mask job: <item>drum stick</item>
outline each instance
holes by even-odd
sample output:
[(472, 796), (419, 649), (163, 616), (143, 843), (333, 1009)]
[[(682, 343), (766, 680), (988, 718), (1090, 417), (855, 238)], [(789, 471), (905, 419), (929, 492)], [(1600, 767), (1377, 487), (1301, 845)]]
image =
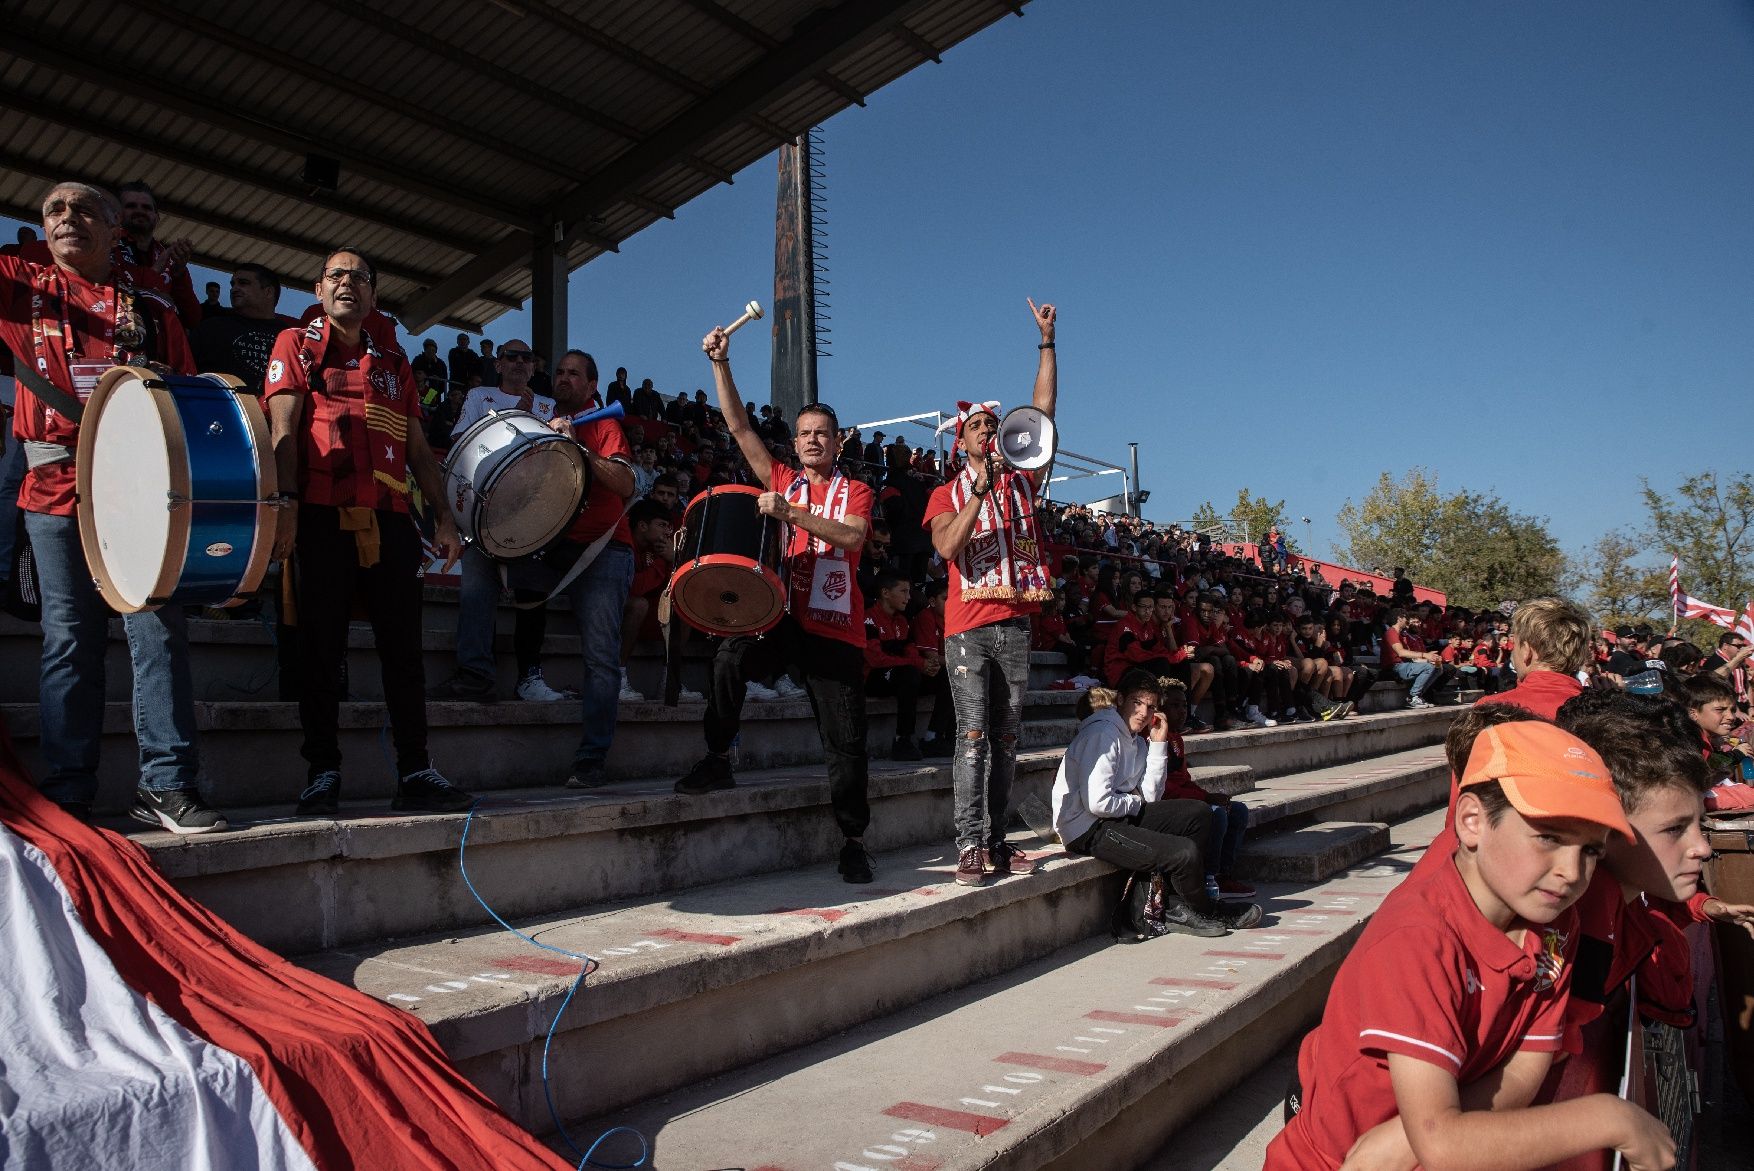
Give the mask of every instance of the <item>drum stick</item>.
[(607, 406), (573, 415), (569, 421), (574, 425), (581, 425), (594, 421), (607, 419), (611, 420), (624, 418), (625, 413), (624, 404), (618, 401)]
[(757, 301), (751, 300), (746, 306), (743, 315), (729, 325), (724, 328), (724, 333), (728, 336), (752, 320), (758, 320), (764, 317), (764, 312)]

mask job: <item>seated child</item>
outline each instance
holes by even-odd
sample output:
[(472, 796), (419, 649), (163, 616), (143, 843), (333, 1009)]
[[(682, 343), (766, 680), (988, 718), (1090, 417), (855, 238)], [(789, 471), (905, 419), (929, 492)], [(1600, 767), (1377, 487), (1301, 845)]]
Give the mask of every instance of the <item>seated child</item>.
[(1429, 1171), (1493, 1167), (1501, 1171), (1529, 1171), (1601, 1147), (1620, 1150), (1639, 1171), (1672, 1167), (1675, 1145), (1661, 1122), (1609, 1093), (1529, 1108), (1559, 1047), (1578, 933), (1572, 905), (1586, 890), (1610, 831), (1632, 837), (1605, 765), (1581, 740), (1539, 721), (1501, 723), (1480, 733), (1469, 752), (1454, 810), (1454, 846), (1447, 856), (1416, 869), (1383, 903), (1335, 977), (1321, 1025), (1303, 1041), (1298, 1061), (1299, 1108), (1267, 1150), (1266, 1171), (1336, 1168), (1396, 1149)]
[(1206, 803), (1211, 809), (1211, 824), (1204, 851), (1206, 893), (1213, 900), (1225, 898), (1254, 898), (1256, 889), (1233, 876), (1236, 856), (1248, 825), (1249, 811), (1243, 803), (1221, 794), (1212, 794), (1193, 781), (1188, 767), (1182, 733), (1188, 712), (1187, 689), (1178, 679), (1163, 681), (1162, 715), (1168, 724), (1169, 757), (1164, 788), (1164, 798), (1200, 800)]
[(1254, 904), (1214, 903), (1204, 893), (1202, 846), (1209, 834), (1212, 811), (1204, 801), (1162, 798), (1169, 753), (1169, 726), (1159, 710), (1163, 692), (1158, 678), (1144, 671), (1129, 671), (1116, 691), (1093, 689), (1080, 699), (1080, 725), (1060, 764), (1052, 790), (1053, 819), (1058, 835), (1070, 853), (1095, 856), (1130, 873), (1117, 916), (1116, 938), (1147, 939), (1175, 932), (1214, 937), (1260, 922), (1262, 911)]

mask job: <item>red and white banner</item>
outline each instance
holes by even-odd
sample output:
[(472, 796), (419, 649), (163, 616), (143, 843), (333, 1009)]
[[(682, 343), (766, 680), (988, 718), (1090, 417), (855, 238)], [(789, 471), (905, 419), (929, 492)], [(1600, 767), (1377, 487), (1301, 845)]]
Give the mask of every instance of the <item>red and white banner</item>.
[(144, 851), (121, 836), (84, 825), (44, 799), (26, 780), (8, 737), (0, 729), (0, 1031), (7, 1049), (0, 1071), (0, 1166), (24, 1168), (96, 1167), (175, 1168), (179, 1171), (340, 1171), (357, 1168), (428, 1171), (484, 1168), (553, 1171), (571, 1166), (510, 1120), (452, 1067), (423, 1024), (400, 1011), (294, 965), (254, 943), (178, 892), (152, 867)]

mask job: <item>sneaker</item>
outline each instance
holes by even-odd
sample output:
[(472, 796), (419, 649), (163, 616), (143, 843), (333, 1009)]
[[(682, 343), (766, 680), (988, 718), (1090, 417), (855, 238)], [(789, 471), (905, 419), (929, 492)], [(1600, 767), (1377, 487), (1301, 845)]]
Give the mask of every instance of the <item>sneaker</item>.
[(476, 802), (473, 796), (450, 782), (434, 768), (429, 767), (400, 778), (391, 809), (398, 812), (419, 812), (452, 813), (467, 810)]
[(678, 703), (706, 703), (705, 696), (701, 693), (692, 690), (685, 687), (680, 687), (678, 693)]
[(493, 681), (460, 669), (444, 681), (428, 689), (426, 698), (436, 700), (471, 700), (484, 703), (496, 702), (498, 695)]
[(129, 816), (142, 823), (180, 835), (190, 835), (222, 831), (229, 829), (229, 823), (221, 813), (209, 807), (194, 789), (159, 791), (138, 788)]
[(892, 746), (891, 759), (898, 761), (919, 761), (924, 757), (921, 750), (912, 737), (897, 737)]
[(1232, 898), (1252, 898), (1256, 896), (1256, 889), (1246, 882), (1230, 877), (1218, 877), (1215, 883), (1216, 889), (1221, 897)]
[(547, 684), (539, 667), (529, 670), (517, 684), (516, 693), (520, 700), (531, 702), (560, 702), (568, 698), (565, 692), (554, 689)]
[(1211, 917), (1234, 930), (1246, 929), (1258, 925), (1264, 917), (1262, 909), (1259, 905), (1251, 902), (1220, 900), (1214, 906)]
[(774, 701), (780, 699), (779, 692), (753, 681), (746, 684), (745, 699), (761, 702)]
[(871, 883), (874, 878), (874, 867), (871, 857), (860, 841), (848, 839), (844, 842), (839, 858), (838, 870), (844, 881), (854, 884)]
[(1356, 706), (1350, 701), (1343, 700), (1336, 704), (1328, 718), (1335, 720), (1342, 720), (1354, 712)]
[(674, 785), (674, 792), (685, 795), (697, 795), (736, 787), (729, 758), (709, 752), (682, 778)]
[(591, 761), (587, 762), (574, 762), (564, 783), (565, 788), (582, 790), (598, 788), (610, 782), (610, 778), (602, 761)]
[(986, 883), (987, 867), (986, 850), (977, 846), (965, 847), (959, 852), (957, 868), (954, 875), (956, 884), (967, 886), (982, 886)]
[(1152, 926), (1161, 926), (1161, 934), (1179, 933), (1208, 938), (1217, 938), (1228, 934), (1230, 929), (1224, 920), (1201, 913), (1182, 900), (1168, 897), (1164, 902), (1161, 919)]
[(341, 786), (341, 776), (338, 770), (325, 770), (310, 779), (305, 788), (299, 795), (295, 812), (302, 816), (337, 816), (339, 809), (339, 797)]
[(647, 697), (629, 684), (624, 681), (620, 689), (618, 697), (619, 702), (630, 703), (648, 702)]
[(1008, 843), (1002, 842), (987, 849), (987, 862), (989, 871), (998, 876), (1017, 875), (1031, 875), (1039, 870), (1039, 861)]
[(1408, 709), (1413, 710), (1427, 709), (1433, 706), (1431, 703), (1420, 697), (1410, 697), (1407, 704)]
[(1277, 721), (1271, 719), (1264, 715), (1257, 706), (1251, 704), (1245, 708), (1242, 714), (1245, 721), (1258, 728), (1272, 727), (1277, 726)]
[(783, 674), (776, 682), (773, 690), (779, 699), (784, 700), (804, 699), (808, 697), (807, 690), (793, 682), (789, 676)]

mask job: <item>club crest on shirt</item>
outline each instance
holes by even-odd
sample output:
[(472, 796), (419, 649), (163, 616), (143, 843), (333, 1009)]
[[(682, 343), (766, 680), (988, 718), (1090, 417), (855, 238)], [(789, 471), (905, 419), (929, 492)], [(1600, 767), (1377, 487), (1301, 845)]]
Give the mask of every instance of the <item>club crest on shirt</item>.
[(825, 575), (822, 585), (822, 594), (831, 601), (837, 601), (847, 593), (848, 587), (847, 573), (843, 570), (837, 569), (829, 572)]
[(1536, 971), (1535, 986), (1537, 990), (1545, 990), (1553, 987), (1562, 974), (1566, 961), (1565, 952), (1569, 942), (1570, 933), (1548, 930), (1542, 933), (1540, 954), (1536, 958)]
[(267, 370), (267, 382), (272, 383), (277, 383), (281, 381), (285, 373), (285, 365), (282, 360), (276, 359), (269, 363)]
[(395, 378), (391, 371), (379, 368), (369, 371), (369, 381), (374, 391), (385, 398), (395, 401), (399, 396), (399, 387)]

